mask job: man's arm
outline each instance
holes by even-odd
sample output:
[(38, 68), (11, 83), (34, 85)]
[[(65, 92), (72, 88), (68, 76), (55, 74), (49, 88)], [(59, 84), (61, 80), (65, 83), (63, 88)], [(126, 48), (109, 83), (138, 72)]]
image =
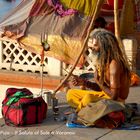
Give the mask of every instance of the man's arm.
[(115, 100), (117, 100), (118, 96), (119, 98), (120, 88), (120, 80), (121, 76), (120, 78), (121, 69), (120, 64), (119, 64), (114, 60), (113, 59), (111, 63), (110, 64), (110, 68), (109, 66), (110, 72), (110, 84), (111, 98)]
[(101, 91), (101, 89), (99, 85), (97, 83), (88, 81), (84, 81), (84, 86), (93, 90), (97, 91)]
[(111, 62), (109, 68), (109, 72), (110, 78), (109, 76), (110, 83), (110, 87), (104, 86), (100, 84), (98, 80), (96, 80), (96, 82), (103, 91), (109, 96), (110, 96), (111, 99), (116, 100), (118, 99), (120, 90), (120, 66), (115, 60), (111, 60), (113, 61)]
[(79, 77), (75, 75), (71, 76), (69, 80), (69, 84), (72, 86), (83, 86), (85, 88), (89, 88), (96, 91), (101, 91), (101, 90), (100, 86), (96, 83), (95, 82), (91, 82), (83, 78)]

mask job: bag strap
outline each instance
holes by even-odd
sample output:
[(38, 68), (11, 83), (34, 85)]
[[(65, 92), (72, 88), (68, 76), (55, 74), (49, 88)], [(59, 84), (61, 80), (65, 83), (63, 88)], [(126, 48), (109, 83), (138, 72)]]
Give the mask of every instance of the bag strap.
[[(8, 113), (11, 106), (9, 105), (4, 115), (3, 111), (2, 109), (2, 114), (4, 118), (6, 124), (9, 125), (10, 123), (11, 126), (15, 126), (15, 124), (14, 124), (6, 117)], [(7, 104), (2, 105), (5, 106)], [(14, 100), (13, 101), (14, 103)]]
[[(44, 83), (43, 78), (43, 74), (44, 66), (42, 61), (41, 68), (41, 76), (40, 74), (41, 78), (41, 97), (43, 93), (43, 81)], [(44, 59), (44, 58), (43, 57), (43, 59)]]
[(41, 41), (40, 39), (42, 46), (41, 59), (41, 66), (40, 64), (41, 68), (41, 97), (43, 93), (43, 72), (44, 68), (43, 70), (44, 66), (44, 43), (47, 39), (47, 37), (45, 33), (45, 31), (42, 35), (41, 33)]
[(14, 95), (12, 95), (6, 103), (6, 105), (11, 105), (13, 103), (17, 102), (19, 99), (24, 98), (32, 98), (33, 96), (34, 95), (29, 95), (23, 94), (25, 93), (21, 91), (17, 91)]
[(38, 100), (37, 102), (27, 103), (29, 104), (25, 103), (19, 104), (24, 107), (22, 107), (23, 109), (23, 115), (24, 113), (23, 120), (23, 125), (26, 125), (26, 120), (27, 116), (28, 106), (26, 105), (32, 105), (36, 106), (36, 110), (35, 115), (36, 119), (35, 122), (38, 123), (39, 121), (38, 116), (39, 106), (41, 106), (41, 104)]
[(21, 125), (15, 124), (14, 123), (9, 120), (11, 119), (5, 118), (5, 123), (9, 126), (14, 126), (12, 127), (19, 126)]

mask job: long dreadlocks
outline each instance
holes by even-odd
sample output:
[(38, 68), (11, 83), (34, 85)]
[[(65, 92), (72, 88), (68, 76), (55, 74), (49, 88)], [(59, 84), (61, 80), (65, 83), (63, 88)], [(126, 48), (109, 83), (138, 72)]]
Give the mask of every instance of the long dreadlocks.
[(105, 77), (104, 73), (105, 71), (106, 66), (109, 66), (109, 64), (113, 59), (120, 63), (122, 66), (124, 71), (130, 79), (130, 71), (128, 63), (126, 58), (124, 54), (123, 53), (122, 48), (120, 48), (117, 40), (113, 33), (110, 32), (110, 31), (100, 28), (93, 30), (90, 35), (90, 38), (94, 38), (98, 41), (100, 48), (100, 56), (98, 60), (100, 68), (101, 76), (100, 74), (100, 79), (99, 79), (102, 85), (104, 83)]

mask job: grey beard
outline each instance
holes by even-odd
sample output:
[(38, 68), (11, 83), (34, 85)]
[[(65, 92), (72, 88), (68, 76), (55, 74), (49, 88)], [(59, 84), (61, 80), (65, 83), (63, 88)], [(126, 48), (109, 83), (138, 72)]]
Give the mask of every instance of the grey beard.
[(97, 58), (100, 59), (100, 55), (101, 56), (99, 51), (97, 54)]
[(92, 51), (92, 54), (97, 57), (98, 61), (100, 58), (100, 52)]

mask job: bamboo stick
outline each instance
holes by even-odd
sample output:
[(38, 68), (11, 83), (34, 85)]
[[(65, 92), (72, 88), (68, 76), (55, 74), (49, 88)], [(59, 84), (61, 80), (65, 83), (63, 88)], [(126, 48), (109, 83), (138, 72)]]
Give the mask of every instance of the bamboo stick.
[(114, 0), (114, 21), (115, 31), (115, 35), (118, 41), (120, 47), (121, 47), (122, 49), (123, 45), (120, 35), (120, 27), (119, 29), (120, 25), (119, 22), (120, 24), (119, 20), (120, 22), (119, 17), (119, 13), (118, 4), (118, 0)]
[[(88, 38), (89, 35), (94, 21), (97, 15), (97, 13), (100, 7), (100, 4), (101, 0), (98, 0), (97, 3), (97, 7), (96, 5), (95, 11), (92, 17), (91, 22), (87, 31), (87, 34), (83, 44), (82, 47), (81, 51), (78, 56), (70, 72), (69, 73), (62, 81), (56, 88), (53, 93), (53, 97), (55, 98), (55, 96), (58, 91), (68, 79), (71, 75), (76, 66), (78, 62), (86, 47), (86, 45)], [(105, 0), (102, 0), (102, 4), (104, 1)]]
[(124, 25), (123, 24), (125, 16), (125, 12), (127, 4), (126, 6), (127, 2), (127, 0), (124, 0), (123, 7), (121, 12), (120, 21), (120, 35), (122, 35), (122, 33), (124, 26), (123, 28)]
[(119, 15), (118, 6), (118, 0), (114, 0), (114, 21), (115, 31), (115, 35), (118, 40), (120, 36), (119, 27), (119, 18), (118, 13)]
[[(125, 58), (126, 62), (126, 63), (129, 69), (129, 65), (125, 50), (124, 51), (124, 46), (120, 36), (120, 30), (119, 26), (120, 28), (119, 16), (118, 1), (119, 0), (114, 0), (114, 19), (115, 31), (115, 35), (118, 41), (119, 45), (119, 46), (121, 49), (123, 53), (123, 57)], [(126, 6), (127, 1), (125, 0), (123, 4), (124, 4), (123, 7), (123, 13), (125, 9), (124, 9)]]

